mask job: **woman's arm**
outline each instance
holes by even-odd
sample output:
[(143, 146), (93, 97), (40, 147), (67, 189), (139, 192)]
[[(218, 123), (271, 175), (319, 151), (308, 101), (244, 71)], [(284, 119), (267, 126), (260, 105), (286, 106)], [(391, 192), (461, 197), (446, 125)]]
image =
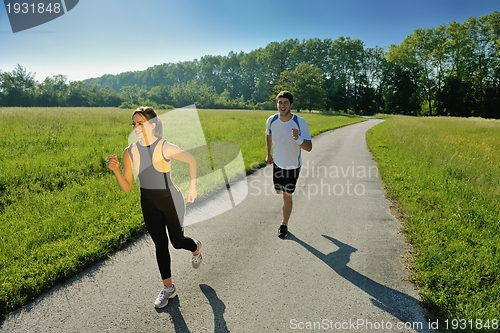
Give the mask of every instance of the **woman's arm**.
[(126, 193), (130, 192), (131, 188), (132, 188), (133, 178), (132, 163), (127, 149), (125, 149), (123, 155), (122, 162), (123, 160), (123, 173), (124, 174), (120, 173), (119, 160), (115, 154), (108, 156), (108, 168), (113, 171), (120, 189)]
[(175, 145), (169, 144), (171, 143), (166, 143), (163, 147), (163, 153), (165, 157), (169, 159), (171, 158), (188, 164), (190, 179), (190, 186), (188, 194), (188, 202), (194, 202), (195, 198), (197, 197), (196, 184), (197, 171), (196, 168), (196, 160), (194, 156)]

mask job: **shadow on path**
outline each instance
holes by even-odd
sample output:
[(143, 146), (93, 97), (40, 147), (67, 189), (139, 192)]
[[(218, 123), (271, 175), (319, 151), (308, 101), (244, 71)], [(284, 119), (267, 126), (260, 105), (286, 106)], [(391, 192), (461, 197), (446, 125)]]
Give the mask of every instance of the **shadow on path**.
[[(209, 302), (214, 314), (214, 333), (230, 333), (224, 318), (224, 314), (226, 307), (224, 303), (217, 295), (216, 291), (208, 285), (204, 284), (200, 284), (200, 288)], [(179, 297), (172, 298), (164, 309), (157, 309), (157, 312), (165, 312), (170, 314), (172, 321), (174, 325), (175, 333), (191, 333), (185, 320), (181, 312), (180, 307), (181, 307)]]
[[(336, 239), (326, 235), (321, 235), (340, 248), (336, 251), (325, 254), (298, 238), (289, 232), (287, 240), (294, 241), (298, 243), (315, 256), (326, 264), (338, 274), (345, 279), (369, 295), (373, 305), (397, 318), (401, 322), (414, 324), (413, 329), (419, 332), (427, 332), (427, 322), (420, 322), (424, 319), (418, 313), (420, 308), (419, 301), (413, 297), (401, 292), (383, 285), (359, 273), (348, 266), (351, 254), (357, 251), (357, 249)], [(417, 327), (419, 322), (423, 327)]]
[(160, 313), (165, 312), (170, 314), (172, 322), (174, 325), (175, 333), (191, 333), (183, 316), (180, 310), (181, 305), (180, 304), (179, 296), (170, 299), (166, 307), (162, 309), (155, 310)]
[(225, 321), (224, 314), (226, 307), (224, 303), (218, 296), (215, 290), (211, 287), (205, 284), (200, 284), (200, 288), (207, 298), (212, 308), (214, 315), (214, 333), (226, 333), (230, 332)]

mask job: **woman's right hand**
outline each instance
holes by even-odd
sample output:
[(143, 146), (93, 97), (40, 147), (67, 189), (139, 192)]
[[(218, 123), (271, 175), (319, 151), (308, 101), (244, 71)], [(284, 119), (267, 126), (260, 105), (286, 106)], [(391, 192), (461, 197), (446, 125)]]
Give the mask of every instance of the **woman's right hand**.
[(118, 171), (119, 169), (119, 161), (116, 155), (117, 154), (113, 154), (109, 156), (108, 155), (107, 165), (108, 169), (109, 169), (113, 171)]

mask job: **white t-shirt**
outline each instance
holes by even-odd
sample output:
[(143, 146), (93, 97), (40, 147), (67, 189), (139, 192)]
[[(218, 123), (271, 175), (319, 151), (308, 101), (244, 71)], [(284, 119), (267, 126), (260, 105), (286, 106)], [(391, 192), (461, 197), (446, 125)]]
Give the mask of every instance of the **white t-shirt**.
[(294, 169), (299, 167), (302, 165), (301, 154), (301, 148), (297, 141), (292, 138), (292, 128), (297, 128), (299, 131), (299, 135), (305, 140), (311, 140), (309, 129), (305, 119), (293, 113), (291, 120), (285, 122), (281, 121), (278, 113), (269, 117), (266, 124), (266, 134), (271, 135), (274, 147), (274, 163), (279, 167), (283, 169)]

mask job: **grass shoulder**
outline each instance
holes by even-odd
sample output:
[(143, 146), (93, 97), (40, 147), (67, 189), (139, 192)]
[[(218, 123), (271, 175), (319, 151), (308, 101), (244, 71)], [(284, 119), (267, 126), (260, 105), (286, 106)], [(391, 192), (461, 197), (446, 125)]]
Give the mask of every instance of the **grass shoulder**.
[(376, 160), (387, 196), (399, 206), (406, 238), (416, 251), (411, 262), (412, 279), (419, 288), (423, 305), (431, 318), (447, 319), (466, 318), (485, 322), (500, 318), (500, 255), (500, 243), (497, 238), (500, 233), (500, 208), (497, 204), (500, 198), (500, 157), (497, 153), (500, 149), (500, 122), (474, 118), (427, 117), (423, 118), (400, 116), (384, 116), (385, 121), (370, 130), (367, 135), (368, 145)]

